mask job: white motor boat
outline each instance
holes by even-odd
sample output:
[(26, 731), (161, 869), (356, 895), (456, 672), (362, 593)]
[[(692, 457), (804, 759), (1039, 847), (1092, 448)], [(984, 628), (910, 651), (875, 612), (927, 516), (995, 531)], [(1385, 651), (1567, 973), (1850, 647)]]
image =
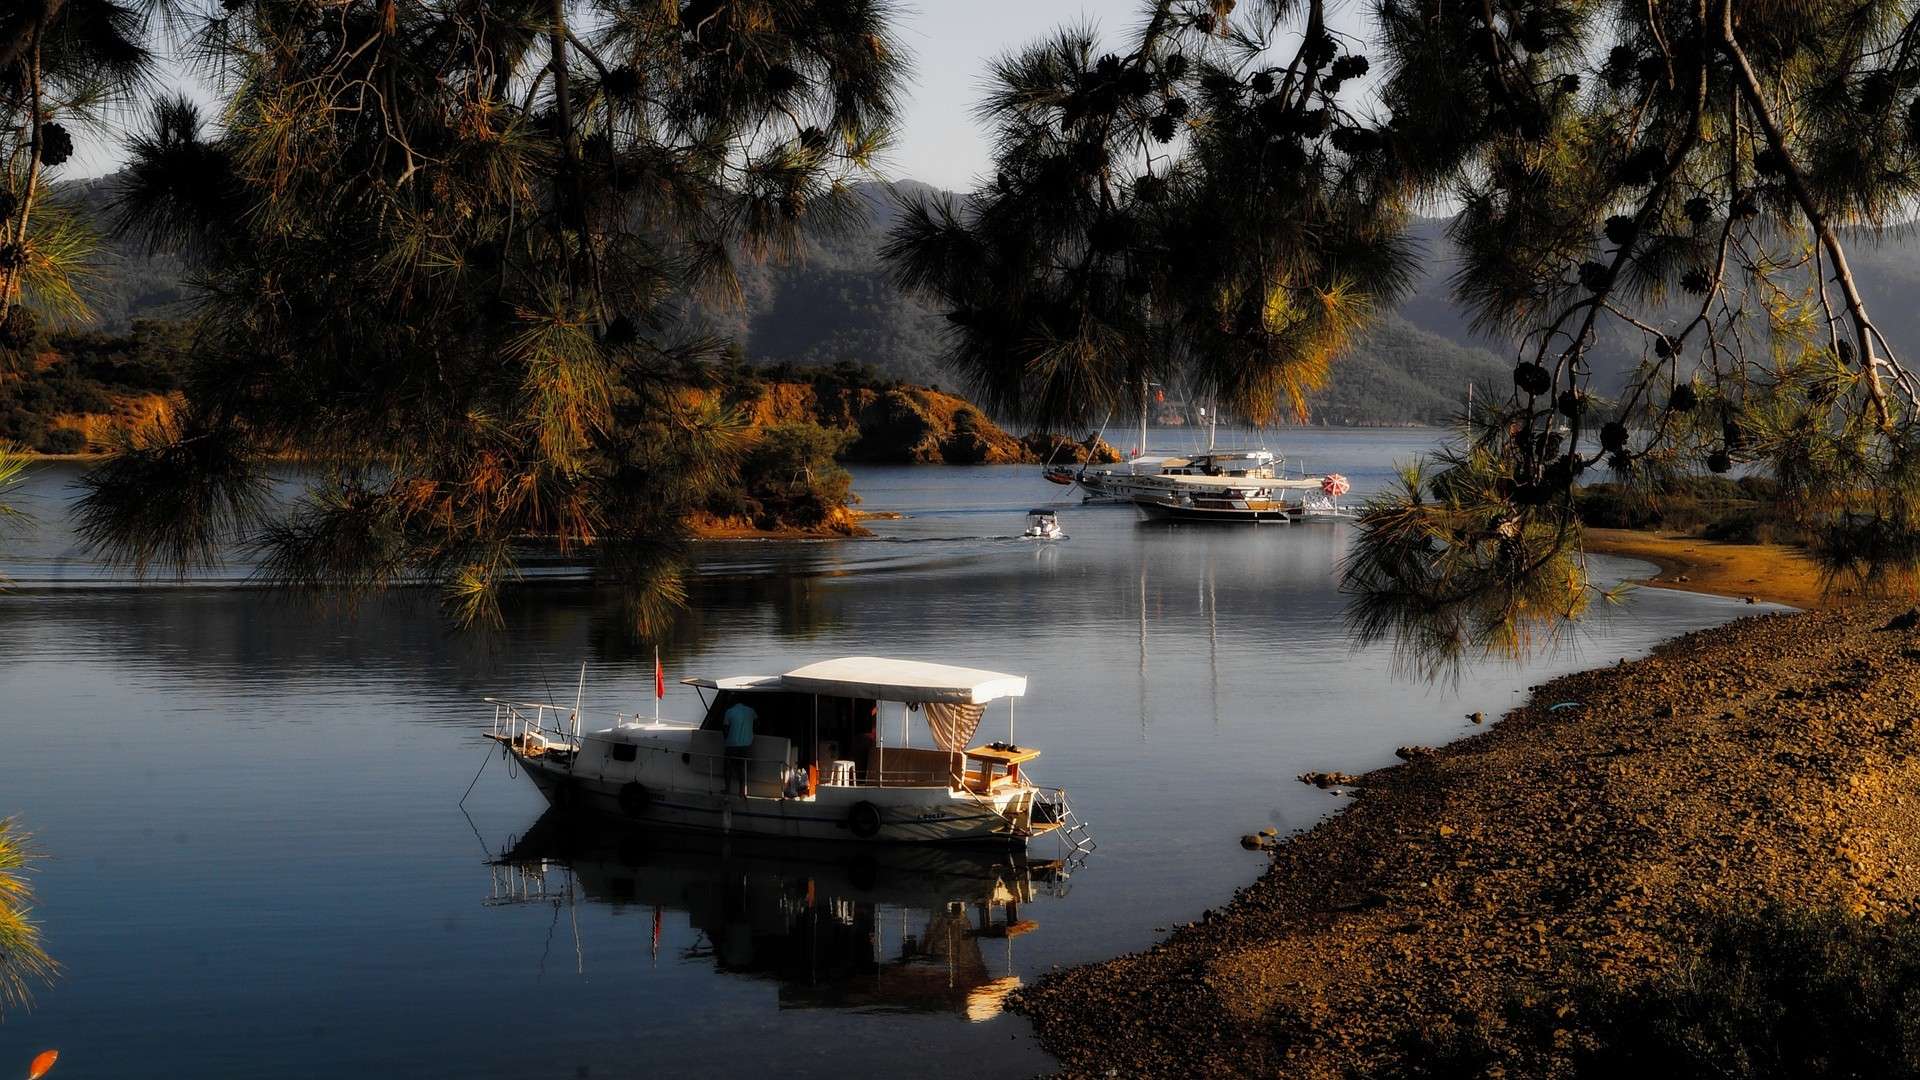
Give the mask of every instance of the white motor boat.
[(1182, 522), (1286, 523), (1297, 518), (1301, 504), (1287, 499), (1288, 492), (1322, 492), (1325, 480), (1319, 477), (1286, 478), (1279, 474), (1280, 456), (1263, 449), (1215, 449), (1183, 459), (1169, 459), (1158, 475), (1140, 478), (1130, 499), (1149, 519)]
[(1068, 539), (1059, 523), (1057, 514), (1051, 510), (1041, 508), (1028, 511), (1029, 524), (1021, 536), (1026, 539), (1049, 540), (1064, 540)]
[[(666, 826), (722, 833), (833, 840), (980, 843), (1022, 848), (1031, 838), (1058, 831), (1076, 849), (1087, 842), (1062, 790), (1039, 787), (1024, 770), (1041, 751), (1013, 743), (1013, 701), (1027, 689), (1025, 676), (907, 660), (858, 656), (822, 661), (781, 674), (682, 680), (702, 690), (706, 718), (697, 724), (617, 716), (610, 727), (584, 733), (576, 709), (487, 699), (496, 708), (489, 737), (503, 745), (553, 806)], [(987, 704), (1007, 702), (1008, 740), (972, 745)], [(752, 711), (751, 744), (728, 759), (726, 713), (742, 704)]]

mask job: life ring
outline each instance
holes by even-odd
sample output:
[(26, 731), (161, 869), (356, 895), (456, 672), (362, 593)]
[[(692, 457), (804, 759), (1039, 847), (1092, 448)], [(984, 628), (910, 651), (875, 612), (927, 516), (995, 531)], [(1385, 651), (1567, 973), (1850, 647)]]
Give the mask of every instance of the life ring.
[(864, 839), (872, 838), (879, 832), (882, 820), (880, 809), (870, 802), (862, 800), (851, 807), (848, 814), (847, 825), (854, 836)]
[(628, 782), (621, 787), (617, 796), (620, 809), (625, 814), (631, 817), (643, 817), (652, 803), (652, 793), (638, 782)]

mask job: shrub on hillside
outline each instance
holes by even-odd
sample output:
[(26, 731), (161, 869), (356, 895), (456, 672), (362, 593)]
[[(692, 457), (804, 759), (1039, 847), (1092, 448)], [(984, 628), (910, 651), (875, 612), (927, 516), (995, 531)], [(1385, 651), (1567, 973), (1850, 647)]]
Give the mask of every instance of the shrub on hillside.
[(1731, 543), (1754, 544), (1805, 544), (1809, 536), (1804, 529), (1773, 511), (1764, 508), (1731, 511), (1706, 524), (1701, 530), (1702, 538)]
[(1587, 485), (1576, 490), (1575, 507), (1584, 525), (1597, 528), (1661, 529), (1686, 532), (1697, 531), (1708, 538), (1744, 542), (1797, 542), (1802, 537), (1774, 508), (1777, 485), (1771, 478), (1681, 474), (1664, 478), (1649, 491), (1633, 490), (1612, 482)]
[[(1674, 508), (1675, 499), (1664, 498), (1657, 501), (1630, 495), (1619, 485), (1609, 483), (1592, 485), (1582, 489), (1576, 495), (1575, 506), (1582, 523), (1593, 528), (1630, 528), (1635, 529), (1659, 527), (1665, 523), (1667, 511)], [(1685, 501), (1689, 507), (1696, 505), (1689, 499)]]
[(50, 430), (40, 442), (37, 448), (40, 452), (52, 454), (74, 454), (83, 452), (86, 448), (87, 440), (82, 432), (73, 428), (58, 428)]
[(809, 527), (820, 525), (850, 501), (851, 474), (835, 461), (851, 440), (851, 433), (803, 422), (777, 425), (764, 429), (740, 466), (740, 497), (728, 497), (713, 508), (721, 513), (746, 511), (762, 529), (786, 525)]

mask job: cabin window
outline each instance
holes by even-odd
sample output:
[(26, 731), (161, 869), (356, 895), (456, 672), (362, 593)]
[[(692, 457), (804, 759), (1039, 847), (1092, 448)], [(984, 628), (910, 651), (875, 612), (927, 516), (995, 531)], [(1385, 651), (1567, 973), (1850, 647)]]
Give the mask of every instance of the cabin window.
[(745, 703), (756, 711), (755, 735), (787, 738), (794, 746), (796, 765), (825, 764), (834, 759), (850, 759), (862, 764), (877, 738), (878, 709), (875, 701), (787, 691), (743, 691), (721, 690), (714, 696), (702, 726), (705, 730), (724, 731), (724, 713), (734, 704)]
[(611, 745), (610, 756), (612, 760), (622, 762), (634, 762), (637, 758), (637, 746), (630, 743), (615, 743)]

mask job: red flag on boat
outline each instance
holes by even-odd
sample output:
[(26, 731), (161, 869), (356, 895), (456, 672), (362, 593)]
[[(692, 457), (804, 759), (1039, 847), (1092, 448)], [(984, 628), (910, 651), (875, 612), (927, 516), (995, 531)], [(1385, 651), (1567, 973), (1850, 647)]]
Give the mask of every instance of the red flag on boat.
[(664, 673), (657, 646), (655, 652), (655, 685), (654, 689), (656, 701), (663, 698), (665, 690)]

